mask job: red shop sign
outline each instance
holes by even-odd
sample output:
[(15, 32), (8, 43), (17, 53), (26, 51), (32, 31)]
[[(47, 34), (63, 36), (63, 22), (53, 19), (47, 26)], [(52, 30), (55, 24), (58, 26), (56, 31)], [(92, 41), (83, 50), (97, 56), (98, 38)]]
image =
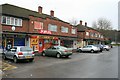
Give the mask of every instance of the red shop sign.
[(38, 29), (39, 33), (44, 34), (52, 34), (51, 31), (45, 30), (39, 30)]

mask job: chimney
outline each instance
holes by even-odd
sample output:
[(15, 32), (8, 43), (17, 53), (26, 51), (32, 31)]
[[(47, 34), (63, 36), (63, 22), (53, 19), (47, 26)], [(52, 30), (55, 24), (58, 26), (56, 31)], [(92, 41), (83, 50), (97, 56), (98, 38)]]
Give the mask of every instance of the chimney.
[(50, 15), (54, 17), (54, 11), (52, 9), (50, 12)]
[(85, 26), (87, 26), (87, 22), (85, 22)]
[(80, 20), (80, 25), (82, 25), (82, 20)]
[(42, 7), (40, 6), (39, 5), (38, 10), (39, 14), (42, 14)]

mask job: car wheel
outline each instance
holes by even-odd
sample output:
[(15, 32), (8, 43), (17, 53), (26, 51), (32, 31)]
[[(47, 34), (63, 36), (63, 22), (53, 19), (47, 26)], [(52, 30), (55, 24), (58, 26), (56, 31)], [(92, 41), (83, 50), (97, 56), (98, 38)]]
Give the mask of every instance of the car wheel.
[(42, 56), (46, 56), (45, 52), (42, 52)]
[(17, 57), (15, 56), (13, 59), (13, 60), (16, 64), (18, 61)]
[(29, 62), (33, 62), (34, 59), (30, 59)]
[(109, 49), (106, 50), (109, 51)]
[(57, 53), (56, 56), (58, 58), (62, 57), (61, 56), (60, 53)]
[(7, 59), (4, 53), (2, 56), (2, 57), (5, 61)]
[(94, 50), (91, 50), (91, 53), (94, 53)]
[(82, 52), (81, 48), (80, 50), (79, 48), (79, 52)]
[(69, 56), (66, 56), (66, 58), (71, 58), (70, 54)]

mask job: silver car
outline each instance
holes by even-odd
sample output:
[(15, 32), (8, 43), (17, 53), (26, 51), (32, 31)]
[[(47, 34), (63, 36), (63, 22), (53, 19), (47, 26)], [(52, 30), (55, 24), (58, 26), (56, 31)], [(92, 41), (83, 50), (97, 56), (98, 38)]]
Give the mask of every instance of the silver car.
[(58, 58), (59, 58), (63, 56), (68, 57), (71, 55), (72, 55), (72, 49), (68, 49), (68, 48), (61, 46), (53, 46), (47, 49), (42, 52), (42, 56), (54, 56)]
[(107, 51), (111, 50), (110, 49), (110, 46), (108, 45), (103, 45), (103, 49)]
[(91, 53), (95, 52), (99, 52), (100, 50), (100, 48), (93, 45), (86, 45), (88, 46), (84, 46), (83, 48), (78, 48), (78, 51), (81, 52), (91, 52)]
[(14, 47), (8, 51), (5, 51), (2, 56), (3, 56), (3, 59), (14, 59), (12, 60), (16, 63), (20, 60), (29, 60), (31, 63), (34, 59), (34, 54), (33, 50), (29, 47), (25, 46), (18, 46)]

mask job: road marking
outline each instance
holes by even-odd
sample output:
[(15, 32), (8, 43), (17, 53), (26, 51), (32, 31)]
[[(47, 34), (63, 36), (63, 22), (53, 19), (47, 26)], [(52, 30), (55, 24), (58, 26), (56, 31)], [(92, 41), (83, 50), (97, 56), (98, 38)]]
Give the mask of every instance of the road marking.
[(2, 70), (5, 71), (10, 70), (18, 68), (17, 67), (4, 62), (2, 62)]

